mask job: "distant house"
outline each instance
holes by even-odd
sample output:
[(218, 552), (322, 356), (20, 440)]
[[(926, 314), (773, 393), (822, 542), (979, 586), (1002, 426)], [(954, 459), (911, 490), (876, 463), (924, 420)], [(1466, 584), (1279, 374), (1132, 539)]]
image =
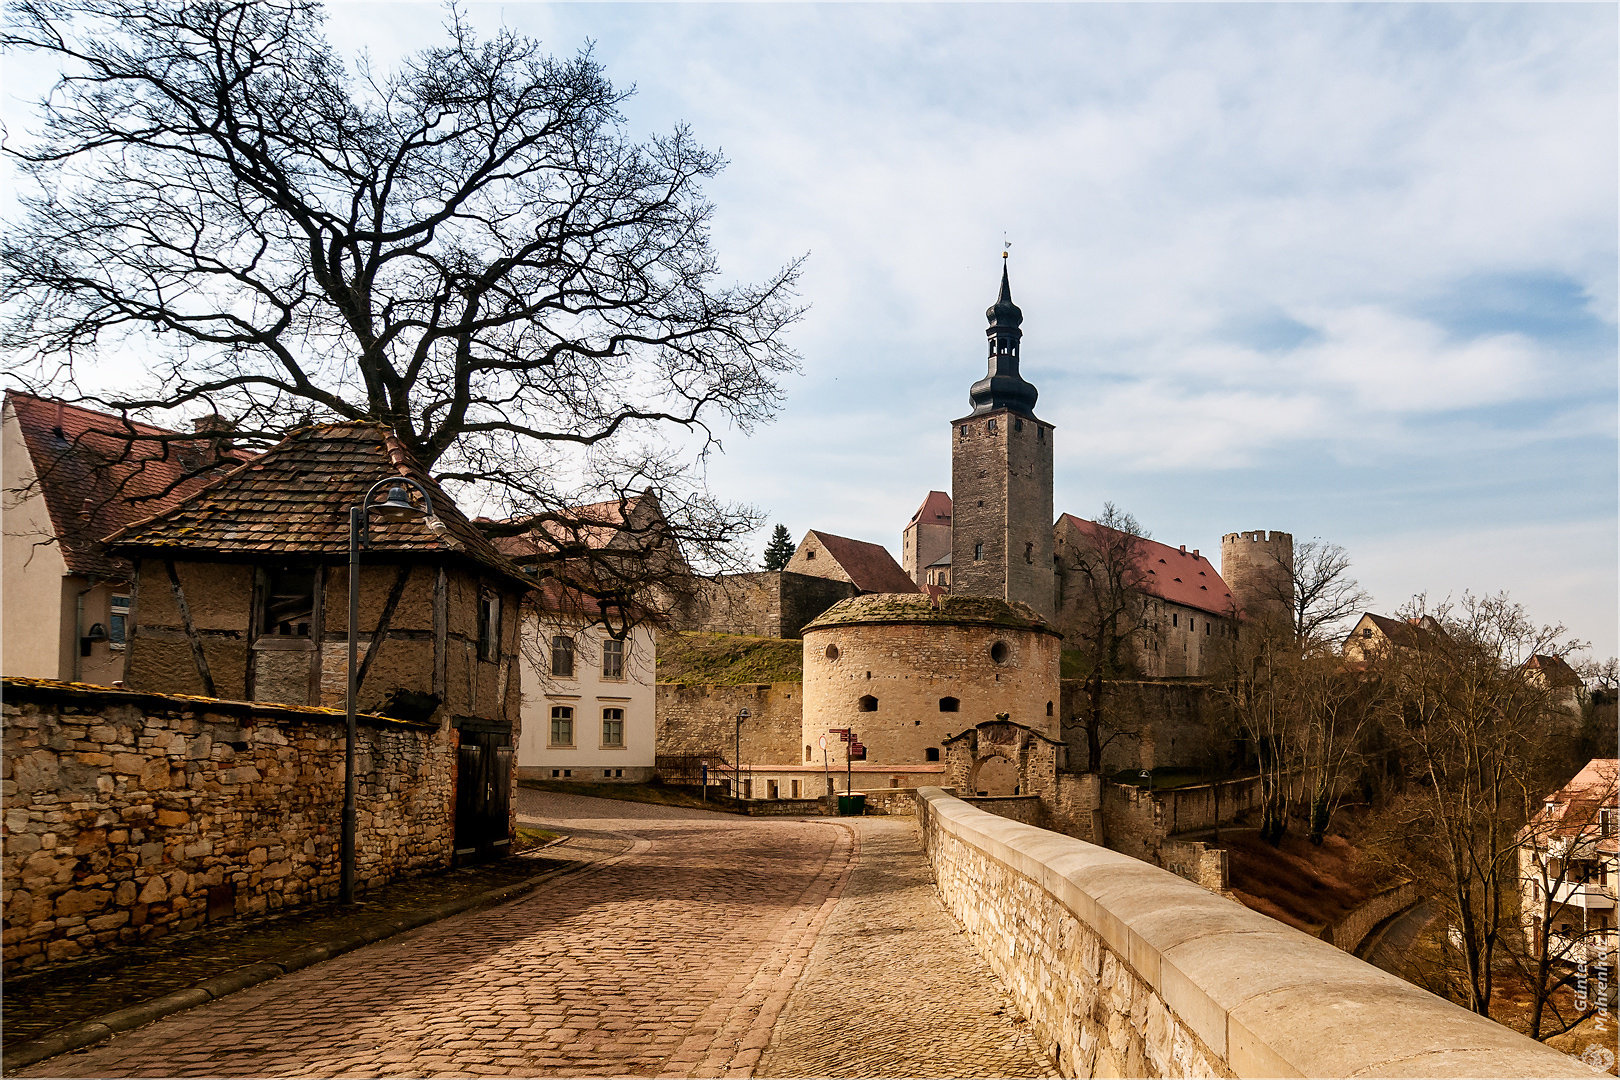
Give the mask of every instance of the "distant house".
[(1439, 622), (1431, 616), (1405, 620), (1391, 618), (1367, 612), (1362, 614), (1342, 645), (1342, 651), (1346, 661), (1353, 663), (1365, 663), (1389, 654), (1392, 650), (1416, 648), (1435, 643), (1445, 635)]
[(1617, 886), (1620, 882), (1620, 800), (1617, 796), (1620, 759), (1593, 759), (1562, 788), (1548, 795), (1519, 835), (1520, 903), (1527, 943), (1536, 955), (1545, 932), (1548, 954), (1563, 964), (1604, 961), (1613, 971), (1617, 946), (1616, 926)]
[[(951, 497), (946, 492), (930, 491), (903, 531), (901, 564), (904, 570), (918, 586), (933, 584), (948, 585), (948, 570), (953, 541)], [(942, 565), (945, 581), (936, 580)]]
[(657, 632), (644, 622), (613, 633), (591, 597), (549, 581), (530, 595), (523, 612), (523, 722), (517, 757), (518, 777), (599, 782), (643, 782), (650, 778), (655, 761), (655, 683)]
[(103, 551), (98, 541), (113, 530), (177, 504), (209, 482), (220, 466), (236, 464), (227, 441), (209, 429), (211, 418), (199, 422), (200, 434), (188, 435), (48, 399), (8, 391), (3, 407), (3, 595), (3, 674), (109, 685), (122, 677), (130, 596), (131, 563)]
[(808, 531), (784, 570), (788, 572), (852, 583), (859, 593), (916, 593), (921, 591), (918, 585), (881, 545), (812, 530)]
[[(1144, 606), (1140, 616), (1145, 631), (1137, 637), (1136, 664), (1142, 675), (1161, 677), (1206, 675), (1238, 634), (1237, 604), (1216, 566), (1196, 549), (1178, 548), (1141, 537), (1130, 541), (1136, 559), (1131, 581)], [(1058, 614), (1056, 625), (1071, 643), (1082, 640), (1086, 612), (1092, 601), (1083, 569), (1102, 549), (1119, 545), (1124, 534), (1096, 523), (1064, 513), (1054, 526), (1054, 555), (1057, 573)]]
[(1523, 666), (1523, 673), (1527, 682), (1549, 692), (1553, 698), (1555, 707), (1565, 711), (1579, 711), (1585, 690), (1584, 682), (1578, 673), (1561, 657), (1553, 655), (1535, 654)]

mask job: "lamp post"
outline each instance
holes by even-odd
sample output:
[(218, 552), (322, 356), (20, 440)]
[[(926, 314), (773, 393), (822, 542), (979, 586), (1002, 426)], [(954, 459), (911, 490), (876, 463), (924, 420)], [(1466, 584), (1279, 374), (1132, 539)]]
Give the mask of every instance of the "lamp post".
[(735, 796), (740, 799), (742, 795), (741, 760), (740, 753), (740, 736), (743, 723), (750, 715), (748, 708), (742, 708), (736, 716), (736, 734), (735, 753), (736, 787)]
[[(409, 477), (386, 477), (371, 486), (358, 504), (350, 507), (349, 584), (345, 759), (345, 789), (341, 825), (340, 903), (353, 904), (356, 869), (356, 794), (357, 690), (358, 670), (357, 657), (359, 606), (359, 557), (363, 539), (369, 545), (368, 526), (372, 514), (386, 522), (406, 521), (421, 516), (435, 532), (444, 532), (444, 525), (433, 513), (431, 496), (426, 487)], [(423, 499), (421, 508), (412, 503), (406, 490), (407, 484), (417, 489)], [(391, 485), (384, 502), (371, 506), (372, 496), (385, 485)]]

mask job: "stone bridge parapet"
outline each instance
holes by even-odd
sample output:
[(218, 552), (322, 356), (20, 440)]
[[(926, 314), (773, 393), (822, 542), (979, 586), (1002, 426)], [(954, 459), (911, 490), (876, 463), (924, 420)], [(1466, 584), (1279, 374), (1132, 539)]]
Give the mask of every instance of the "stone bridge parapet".
[(976, 809), (936, 787), (918, 790), (918, 819), (941, 896), (1030, 1020), (1033, 1035), (1066, 1076), (1461, 1077), (1591, 1077), (1594, 1072), (1572, 1058), (1422, 990), (1333, 947), (1138, 859)]

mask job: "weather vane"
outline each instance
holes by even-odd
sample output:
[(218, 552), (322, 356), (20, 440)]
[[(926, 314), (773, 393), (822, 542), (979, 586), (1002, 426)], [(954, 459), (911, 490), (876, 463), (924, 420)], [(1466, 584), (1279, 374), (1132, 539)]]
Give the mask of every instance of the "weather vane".
[(1011, 242), (1006, 239), (1006, 235), (1004, 232), (1004, 239), (1002, 256), (1004, 260), (1008, 258), (1008, 252), (1011, 246)]

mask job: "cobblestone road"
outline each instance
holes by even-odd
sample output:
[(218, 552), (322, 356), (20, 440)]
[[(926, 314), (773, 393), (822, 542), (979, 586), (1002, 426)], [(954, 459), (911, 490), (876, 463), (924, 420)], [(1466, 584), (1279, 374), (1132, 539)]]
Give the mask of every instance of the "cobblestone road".
[(787, 1004), (756, 1073), (763, 1077), (1047, 1077), (1059, 1075), (1033, 1043), (1027, 1025), (973, 946), (937, 899), (911, 818), (856, 818), (860, 833), (859, 856), (841, 896), (811, 954), (807, 970)]
[(846, 824), (749, 818), (523, 791), (520, 816), (559, 825), (584, 843), (628, 845), (628, 850), (506, 905), (444, 920), (19, 1072), (29, 1076), (455, 1076), (1050, 1075), (969, 944), (937, 904), (906, 819), (862, 819), (857, 823), (865, 855), (854, 864), (855, 835)]

